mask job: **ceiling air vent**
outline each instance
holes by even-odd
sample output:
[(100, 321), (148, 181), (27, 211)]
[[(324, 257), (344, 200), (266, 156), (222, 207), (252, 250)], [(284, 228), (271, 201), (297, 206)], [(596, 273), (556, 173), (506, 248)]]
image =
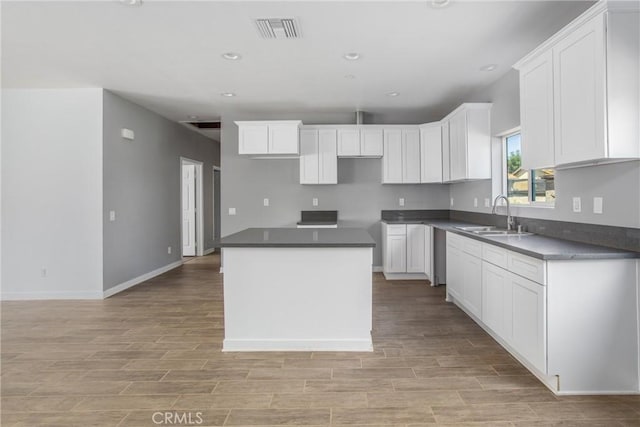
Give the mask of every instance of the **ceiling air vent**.
[(299, 29), (294, 18), (267, 18), (263, 19), (256, 19), (256, 24), (261, 37), (265, 39), (286, 39), (299, 38), (300, 34)]
[(180, 122), (194, 127), (200, 129), (220, 129), (220, 121), (184, 121)]

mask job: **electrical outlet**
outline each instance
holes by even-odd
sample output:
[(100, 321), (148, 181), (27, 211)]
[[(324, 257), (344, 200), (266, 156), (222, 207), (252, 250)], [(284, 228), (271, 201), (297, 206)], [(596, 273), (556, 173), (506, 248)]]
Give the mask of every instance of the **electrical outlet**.
[(113, 210), (112, 209), (109, 213), (109, 220), (112, 222), (116, 220), (116, 212)]
[(167, 251), (168, 254), (171, 254), (172, 252), (172, 247), (170, 246), (168, 246)]
[(398, 202), (399, 204), (399, 206), (405, 206), (405, 199), (403, 198), (399, 198)]
[(453, 207), (454, 205), (454, 198), (450, 198), (450, 207)]
[(603, 198), (601, 197), (594, 197), (593, 200), (593, 213), (598, 214), (602, 214), (603, 212)]
[(581, 198), (579, 197), (573, 197), (573, 212), (577, 213), (581, 212)]
[(236, 208), (229, 208), (228, 210), (228, 214), (232, 216), (232, 215), (236, 215)]
[(263, 206), (268, 207), (270, 202), (269, 203), (269, 198), (264, 198), (263, 201)]
[(312, 205), (314, 206), (318, 206), (318, 198), (313, 198), (312, 201)]
[(474, 198), (474, 207), (478, 207), (478, 198)]
[(490, 203), (491, 203), (489, 198), (485, 198), (484, 201), (484, 206), (485, 208), (489, 208), (490, 207)]

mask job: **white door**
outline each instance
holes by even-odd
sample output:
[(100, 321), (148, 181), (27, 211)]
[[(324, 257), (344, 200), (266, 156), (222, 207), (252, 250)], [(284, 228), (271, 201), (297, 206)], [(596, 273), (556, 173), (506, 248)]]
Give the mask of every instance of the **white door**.
[(385, 254), (387, 258), (387, 263), (386, 261), (387, 268), (386, 272), (393, 273), (406, 273), (406, 248), (407, 240), (406, 235), (389, 235), (387, 238), (387, 253)]
[(545, 320), (546, 316), (545, 309), (545, 287), (515, 274), (510, 274), (510, 283), (512, 287), (512, 335), (512, 344), (516, 351), (524, 357), (535, 367), (542, 372), (546, 372), (546, 331)]
[(553, 50), (554, 84), (555, 163), (560, 164), (606, 157), (605, 144), (605, 74), (604, 21), (602, 16), (597, 16), (557, 43)]
[(501, 338), (510, 343), (511, 339), (512, 317), (512, 291), (509, 279), (509, 273), (505, 270), (487, 262), (483, 261), (482, 270), (482, 321)]
[(425, 273), (425, 242), (424, 225), (412, 224), (407, 224), (407, 273)]
[(482, 313), (482, 260), (466, 253), (462, 252), (462, 263), (463, 287), (463, 302), (466, 308), (480, 320)]
[(406, 129), (402, 131), (402, 183), (420, 183), (420, 134), (419, 129)]
[(266, 154), (268, 151), (268, 126), (265, 124), (256, 125), (256, 124), (249, 125), (239, 125), (239, 154)]
[(461, 111), (451, 118), (449, 122), (450, 154), (450, 177), (452, 181), (466, 179), (467, 171), (466, 135), (466, 111)]
[(433, 226), (424, 225), (424, 272), (427, 276), (430, 281), (432, 286), (436, 286), (435, 280), (433, 272), (434, 270), (433, 266), (434, 262), (433, 255), (434, 257), (433, 242)]
[(383, 129), (371, 129), (361, 128), (360, 131), (361, 145), (360, 143), (361, 155), (364, 156), (379, 157), (383, 155)]
[(420, 129), (420, 168), (421, 174), (420, 183), (438, 183), (442, 182), (442, 134), (440, 124), (426, 126)]
[(553, 82), (552, 52), (548, 51), (520, 70), (520, 107), (522, 142), (522, 167), (528, 169), (536, 169), (555, 165), (554, 160)]
[(187, 164), (182, 164), (182, 171), (182, 252), (183, 256), (196, 256), (196, 233), (195, 185), (196, 181), (195, 172), (195, 165)]
[[(447, 293), (454, 297), (460, 302), (462, 298), (463, 288), (462, 261), (462, 251), (458, 248), (447, 242), (446, 255), (446, 289)], [(447, 233), (447, 237), (451, 234)]]
[(297, 125), (285, 124), (269, 124), (269, 140), (268, 144), (269, 148), (269, 154), (299, 154), (299, 129)]
[(449, 121), (443, 121), (442, 124), (442, 182), (448, 182), (451, 180), (450, 173), (450, 130)]
[(344, 157), (353, 156), (360, 156), (360, 133), (358, 128), (354, 127), (349, 129), (338, 129), (338, 145), (337, 150), (338, 156)]
[(321, 129), (318, 134), (319, 173), (318, 184), (337, 184), (337, 133), (335, 129)]
[(384, 144), (383, 167), (383, 183), (402, 183), (402, 131), (399, 129), (384, 129)]
[(300, 156), (299, 160), (300, 168), (300, 184), (319, 184), (319, 172), (318, 143), (318, 130), (302, 129), (300, 132)]

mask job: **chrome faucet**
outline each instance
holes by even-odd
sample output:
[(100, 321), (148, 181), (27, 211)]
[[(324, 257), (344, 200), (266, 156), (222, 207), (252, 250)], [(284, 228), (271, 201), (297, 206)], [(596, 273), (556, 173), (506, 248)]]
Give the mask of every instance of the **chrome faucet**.
[(497, 204), (499, 199), (504, 199), (506, 203), (507, 213), (507, 230), (512, 230), (514, 224), (513, 223), (513, 217), (511, 216), (510, 207), (510, 203), (508, 197), (507, 197), (503, 195), (498, 195), (495, 199), (493, 203), (492, 214), (496, 214)]

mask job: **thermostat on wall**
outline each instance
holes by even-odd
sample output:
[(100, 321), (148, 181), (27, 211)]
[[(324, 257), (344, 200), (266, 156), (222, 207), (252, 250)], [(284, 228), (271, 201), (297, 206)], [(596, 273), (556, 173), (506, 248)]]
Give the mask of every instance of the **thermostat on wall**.
[(130, 140), (134, 140), (135, 134), (134, 136), (134, 131), (129, 129), (123, 128), (121, 130), (121, 134), (122, 138)]

